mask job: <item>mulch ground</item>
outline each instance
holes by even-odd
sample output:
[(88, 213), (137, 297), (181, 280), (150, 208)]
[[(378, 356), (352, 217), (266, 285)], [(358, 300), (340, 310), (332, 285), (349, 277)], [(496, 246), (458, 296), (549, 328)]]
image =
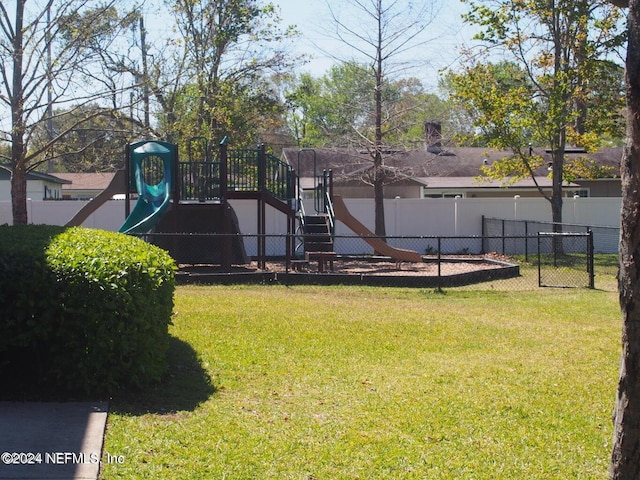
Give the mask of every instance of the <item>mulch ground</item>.
[[(436, 259), (427, 258), (424, 263), (410, 263), (406, 262), (398, 264), (396, 262), (383, 259), (359, 259), (339, 257), (333, 262), (333, 269), (326, 268), (327, 273), (340, 274), (382, 276), (438, 276), (438, 265)], [(440, 275), (444, 276), (483, 270), (503, 268), (507, 259), (489, 255), (484, 257), (471, 256), (449, 257), (442, 259), (440, 266)], [(255, 261), (245, 265), (233, 265), (230, 273), (275, 272), (287, 272), (286, 261), (266, 261), (266, 270), (260, 270)], [(210, 273), (220, 273), (225, 271), (219, 266), (213, 265), (180, 265), (180, 271), (203, 274)], [(318, 273), (318, 262), (311, 261), (301, 264), (298, 271), (305, 273)], [(289, 273), (294, 270), (290, 266)]]

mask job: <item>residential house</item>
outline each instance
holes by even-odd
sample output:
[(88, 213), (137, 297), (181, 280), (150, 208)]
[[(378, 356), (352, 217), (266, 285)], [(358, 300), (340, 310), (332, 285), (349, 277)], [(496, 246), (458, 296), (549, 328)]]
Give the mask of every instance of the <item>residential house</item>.
[(62, 190), (64, 199), (77, 200), (89, 200), (93, 198), (108, 187), (113, 178), (116, 173), (111, 172), (109, 173), (58, 173), (57, 176), (67, 181)]
[[(35, 200), (58, 200), (63, 198), (62, 188), (70, 182), (60, 177), (35, 171), (32, 171), (27, 174), (27, 198)], [(5, 165), (0, 165), (0, 201), (11, 201), (11, 187), (10, 183), (11, 175), (11, 168)]]
[[(482, 167), (508, 156), (508, 152), (485, 148), (463, 147), (443, 147), (439, 145), (430, 145), (423, 149), (384, 151), (386, 169), (389, 173), (389, 179), (384, 191), (385, 198), (429, 198), (456, 197), (471, 198), (502, 197), (540, 197), (539, 186), (546, 195), (551, 195), (552, 181), (550, 176), (551, 154), (547, 151), (532, 150), (546, 160), (535, 172), (535, 181), (529, 178), (515, 182), (492, 180), (483, 174)], [(315, 175), (331, 170), (334, 178), (334, 192), (345, 198), (373, 198), (373, 188), (366, 182), (366, 175), (372, 166), (371, 157), (365, 152), (342, 149), (302, 149), (288, 148), (283, 151), (284, 159), (293, 167), (300, 179), (301, 189), (306, 190), (313, 189)], [(574, 179), (563, 184), (564, 195), (568, 197), (621, 197), (619, 165), (622, 152), (621, 148), (607, 148), (594, 153), (587, 154), (578, 150), (567, 150), (567, 157), (571, 159), (581, 156), (593, 160), (598, 166), (611, 168), (611, 178), (597, 179)]]

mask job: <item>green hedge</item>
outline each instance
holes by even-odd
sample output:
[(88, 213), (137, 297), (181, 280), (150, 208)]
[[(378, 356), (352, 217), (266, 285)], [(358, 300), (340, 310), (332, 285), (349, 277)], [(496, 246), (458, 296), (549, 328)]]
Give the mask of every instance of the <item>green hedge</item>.
[(103, 393), (130, 386), (142, 386), (160, 378), (165, 368), (165, 355), (169, 340), (168, 329), (172, 316), (175, 263), (166, 252), (136, 238), (116, 233), (75, 227), (30, 226), (0, 226), (0, 367), (4, 375), (10, 374), (40, 388), (51, 388), (60, 391)]

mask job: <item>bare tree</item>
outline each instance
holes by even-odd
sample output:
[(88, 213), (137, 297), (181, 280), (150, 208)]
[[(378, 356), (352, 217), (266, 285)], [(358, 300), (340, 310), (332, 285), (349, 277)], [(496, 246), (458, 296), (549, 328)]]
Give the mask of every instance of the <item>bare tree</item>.
[[(16, 0), (13, 16), (7, 11), (7, 2), (0, 2), (0, 106), (10, 111), (10, 123), (0, 125), (2, 140), (11, 142), (11, 188), (13, 224), (24, 224), (28, 222), (26, 180), (28, 172), (46, 160), (46, 153), (55, 142), (96, 112), (84, 116), (79, 106), (108, 99), (112, 101), (122, 87), (115, 77), (101, 83), (99, 63), (101, 52), (116, 47), (119, 30), (124, 26), (115, 9), (115, 0), (95, 8), (90, 0), (73, 0), (65, 2), (47, 1), (27, 9), (27, 0)], [(76, 121), (64, 131), (50, 132), (48, 141), (40, 144), (38, 149), (30, 148), (32, 137), (42, 124), (49, 123), (54, 106), (67, 109), (72, 104), (78, 106)]]
[[(340, 11), (327, 0), (332, 23), (335, 27), (334, 37), (348, 47), (353, 58), (342, 58), (334, 54), (333, 57), (343, 62), (357, 58), (368, 64), (373, 81), (373, 89), (370, 93), (373, 99), (373, 123), (371, 129), (364, 129), (354, 126), (353, 143), (368, 152), (372, 162), (368, 177), (373, 185), (375, 206), (375, 234), (384, 237), (386, 234), (384, 215), (384, 186), (394, 172), (385, 166), (385, 157), (391, 150), (384, 140), (391, 124), (383, 95), (386, 79), (397, 78), (406, 71), (410, 64), (406, 61), (408, 54), (425, 45), (429, 40), (424, 37), (425, 32), (434, 19), (437, 12), (436, 3), (432, 1), (418, 2), (403, 2), (396, 0), (344, 0), (338, 3), (342, 7), (347, 6), (349, 13), (349, 19), (342, 19)], [(416, 65), (418, 56), (414, 55), (411, 59), (410, 65)]]

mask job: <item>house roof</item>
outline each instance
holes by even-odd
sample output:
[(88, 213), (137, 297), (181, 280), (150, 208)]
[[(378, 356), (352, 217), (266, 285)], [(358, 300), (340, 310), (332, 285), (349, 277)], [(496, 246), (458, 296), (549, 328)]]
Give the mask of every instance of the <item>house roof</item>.
[(88, 190), (95, 191), (101, 191), (107, 188), (116, 173), (110, 172), (112, 173), (60, 173), (56, 175), (62, 179), (66, 180), (68, 183), (63, 186), (63, 190), (68, 191), (80, 190), (84, 191)]
[[(27, 180), (39, 180), (47, 182), (60, 184), (64, 185), (70, 183), (68, 180), (56, 176), (41, 172), (33, 171), (29, 171), (27, 174)], [(7, 165), (0, 165), (0, 180), (9, 180), (11, 177), (11, 168)]]
[[(537, 188), (536, 184), (532, 178), (527, 178), (512, 182), (489, 179), (481, 179), (477, 177), (424, 177), (417, 179), (423, 182), (428, 187), (434, 189), (449, 189), (453, 188), (466, 189), (501, 188), (508, 186), (511, 188)], [(540, 188), (552, 188), (552, 179), (546, 176), (536, 176), (536, 182)], [(564, 182), (563, 187), (577, 188), (579, 185), (569, 182)]]
[[(481, 167), (509, 156), (509, 152), (480, 147), (451, 147), (435, 148), (428, 148), (394, 152), (385, 155), (385, 164), (398, 170), (408, 177), (415, 177), (432, 185), (435, 177), (475, 178), (482, 175)], [(316, 174), (321, 174), (323, 170), (332, 170), (336, 179), (347, 178), (355, 172), (371, 167), (371, 160), (367, 153), (361, 153), (355, 150), (341, 149), (306, 149), (288, 148), (283, 151), (284, 158), (294, 169), (299, 177), (312, 177), (315, 157)], [(587, 154), (568, 150), (567, 157), (572, 158), (586, 156), (594, 160), (600, 166), (610, 166), (615, 168), (615, 174), (619, 175), (619, 164), (622, 153), (622, 148), (606, 148), (597, 152)], [(547, 177), (547, 163), (552, 161), (551, 154), (543, 149), (534, 149), (534, 153), (542, 156), (546, 163), (534, 172), (537, 177)]]

